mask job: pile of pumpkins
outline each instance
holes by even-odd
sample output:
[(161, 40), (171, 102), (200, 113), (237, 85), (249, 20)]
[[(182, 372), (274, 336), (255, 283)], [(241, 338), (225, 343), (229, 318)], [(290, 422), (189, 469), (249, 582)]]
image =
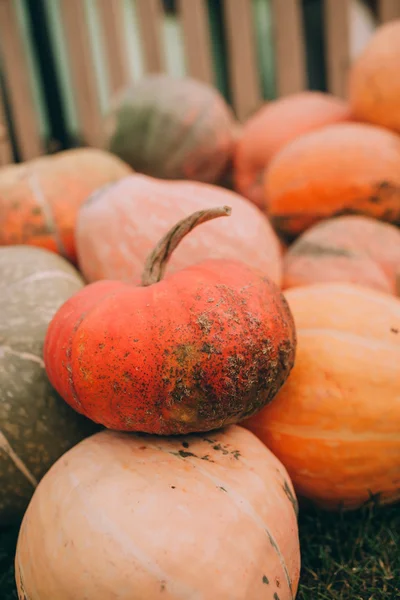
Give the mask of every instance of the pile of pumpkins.
[(294, 600), (298, 588), (300, 568), (297, 497), (329, 510), (355, 509), (368, 502), (393, 503), (400, 498), (400, 79), (400, 21), (380, 27), (351, 69), (348, 102), (319, 92), (304, 92), (268, 103), (240, 126), (216, 90), (188, 78), (175, 80), (165, 75), (149, 76), (117, 95), (105, 123), (105, 149), (81, 148), (3, 168), (0, 174), (0, 521), (3, 526), (23, 516), (14, 563), (19, 600), (142, 599)]

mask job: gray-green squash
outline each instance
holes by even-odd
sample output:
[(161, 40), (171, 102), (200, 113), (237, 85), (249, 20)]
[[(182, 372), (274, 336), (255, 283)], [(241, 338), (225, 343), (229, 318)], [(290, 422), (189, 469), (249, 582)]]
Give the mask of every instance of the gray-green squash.
[(72, 295), (83, 287), (83, 281), (75, 269), (64, 259), (50, 251), (28, 246), (8, 246), (0, 248), (0, 525), (10, 524), (22, 515), (35, 489), (37, 483), (55, 461), (67, 450), (99, 428), (88, 420), (74, 412), (57, 394), (48, 381), (42, 356), (43, 343), (48, 324), (59, 307)]
[(177, 78), (164, 74), (152, 74), (119, 91), (112, 100), (112, 107), (104, 124), (105, 147), (127, 163), (136, 171), (154, 177), (164, 179), (186, 179), (214, 183), (220, 181), (225, 175), (234, 151), (237, 127), (233, 114), (223, 98), (215, 88), (189, 77)]

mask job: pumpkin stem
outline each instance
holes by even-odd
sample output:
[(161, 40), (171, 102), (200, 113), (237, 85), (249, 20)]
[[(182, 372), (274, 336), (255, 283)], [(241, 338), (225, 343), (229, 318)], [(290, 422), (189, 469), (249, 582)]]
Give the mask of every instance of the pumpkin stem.
[(198, 211), (180, 221), (160, 240), (155, 248), (147, 258), (142, 276), (142, 286), (148, 286), (158, 282), (162, 279), (168, 262), (172, 253), (184, 237), (197, 226), (210, 220), (223, 216), (229, 216), (231, 213), (231, 207), (227, 206), (222, 206)]

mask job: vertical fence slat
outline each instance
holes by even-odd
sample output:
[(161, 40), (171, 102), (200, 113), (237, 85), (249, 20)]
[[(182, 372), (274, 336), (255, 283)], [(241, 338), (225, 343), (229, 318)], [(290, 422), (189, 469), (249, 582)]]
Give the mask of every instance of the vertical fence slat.
[(81, 128), (84, 140), (89, 145), (96, 146), (101, 143), (101, 116), (96, 79), (88, 29), (86, 19), (84, 0), (61, 0), (61, 10), (69, 57), (72, 79), (74, 87), (74, 96), (76, 101)]
[(13, 157), (5, 115), (4, 105), (2, 96), (0, 91), (0, 167), (13, 162)]
[(224, 0), (224, 11), (226, 22), (229, 57), (229, 74), (235, 111), (239, 120), (244, 120), (258, 108), (262, 101), (255, 44), (255, 35), (251, 0)]
[(125, 43), (123, 21), (124, 16), (123, 11), (123, 2), (120, 0), (97, 0), (100, 19), (102, 30), (102, 41), (105, 47), (111, 91), (114, 92), (124, 86), (129, 80), (129, 72), (127, 60), (127, 48)]
[(12, 105), (12, 111), (19, 152), (22, 160), (28, 160), (43, 154), (43, 144), (40, 138), (39, 117), (35, 110), (33, 92), (29, 76), (29, 67), (26, 57), (25, 50), (14, 4), (12, 0), (0, 0), (0, 46), (6, 85)]
[(400, 0), (379, 0), (378, 4), (378, 8), (379, 18), (382, 23), (395, 19), (400, 18)]
[(191, 76), (210, 84), (214, 82), (214, 75), (212, 63), (211, 46), (209, 34), (209, 27), (206, 0), (192, 0), (188, 3), (187, 0), (178, 0), (178, 6), (182, 24), (186, 58), (186, 63)]
[(347, 75), (350, 64), (350, 0), (325, 0), (325, 27), (327, 58), (327, 78), (329, 91), (340, 97), (345, 97), (347, 90)]
[[(277, 95), (282, 96), (301, 91), (306, 89), (307, 85), (304, 36), (302, 22), (302, 4), (300, 0), (272, 0), (274, 41), (276, 72), (276, 83)], [(334, 0), (339, 2), (342, 0)]]
[(162, 47), (162, 20), (164, 16), (164, 12), (160, 0), (136, 0), (136, 8), (139, 22), (145, 68), (145, 72), (159, 72), (164, 70), (164, 63)]

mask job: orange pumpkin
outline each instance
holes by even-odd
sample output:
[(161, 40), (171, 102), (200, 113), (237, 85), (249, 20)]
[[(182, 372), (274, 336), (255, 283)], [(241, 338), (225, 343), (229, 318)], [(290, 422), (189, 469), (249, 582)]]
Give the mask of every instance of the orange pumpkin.
[(15, 564), (17, 586), (20, 600), (79, 600), (133, 600), (175, 600), (202, 598), (253, 600), (260, 598), (294, 600), (298, 586), (300, 561), (295, 494), (284, 467), (251, 433), (237, 425), (205, 437), (163, 438), (107, 432), (97, 434), (74, 447), (57, 462), (40, 483), (24, 517), (18, 540)]
[(142, 280), (144, 288), (117, 281), (99, 281), (89, 285), (63, 305), (49, 325), (44, 346), (44, 357), (47, 374), (54, 387), (74, 409), (111, 429), (148, 432), (167, 435), (209, 430), (236, 422), (257, 411), (273, 398), (286, 379), (293, 365), (296, 341), (292, 317), (283, 296), (275, 284), (263, 274), (237, 261), (210, 259), (161, 279), (169, 256), (181, 239), (197, 225), (207, 220), (230, 213), (229, 206), (216, 209), (197, 212), (174, 226), (161, 241), (148, 259)]
[(344, 508), (349, 509), (358, 507), (373, 497), (383, 503), (394, 502), (400, 498), (400, 439), (399, 435), (400, 415), (400, 301), (392, 296), (352, 284), (315, 284), (288, 290), (285, 294), (294, 316), (298, 334), (298, 345), (295, 366), (287, 382), (271, 405), (245, 423), (285, 465), (299, 494), (328, 509)]
[(311, 133), (306, 134), (287, 145), (275, 157), (267, 170), (264, 183), (264, 189), (268, 204), (267, 210), (274, 225), (283, 234), (291, 239), (315, 223), (328, 217), (349, 214), (362, 214), (393, 223), (400, 223), (400, 136), (376, 126), (354, 123), (331, 125)]
[(351, 107), (354, 114), (358, 119), (386, 127), (400, 133), (400, 116), (399, 109), (400, 87), (399, 71), (400, 57), (400, 20), (394, 20), (378, 28), (360, 55), (351, 67), (349, 82), (349, 95)]
[(211, 86), (189, 77), (177, 78), (164, 74), (152, 74), (142, 78), (129, 88), (119, 91), (112, 102), (113, 106), (105, 123), (106, 147), (133, 167), (137, 171), (148, 175), (165, 179), (190, 179), (213, 183), (218, 181), (223, 174), (233, 153), (236, 133), (233, 113), (217, 90)]
[(37, 246), (56, 252), (74, 262), (76, 258), (74, 233), (78, 208), (89, 195), (97, 188), (131, 173), (130, 167), (117, 158), (99, 149), (87, 148), (80, 148), (33, 160), (22, 164), (3, 167), (0, 171), (0, 245), (16, 245), (25, 244)]
[(234, 154), (234, 175), (235, 189), (244, 196), (261, 208), (265, 207), (263, 187), (263, 180), (264, 170), (275, 154), (289, 142), (303, 134), (320, 128), (329, 124), (345, 121), (350, 118), (349, 108), (346, 102), (329, 94), (315, 91), (305, 91), (284, 97), (266, 104), (249, 119), (245, 124)]
[(283, 287), (287, 288), (321, 282), (353, 282), (396, 295), (400, 295), (400, 230), (392, 225), (362, 216), (345, 216), (320, 222), (303, 233), (290, 247), (284, 257), (284, 270)]
[(178, 221), (192, 212), (226, 204), (232, 207), (232, 216), (228, 219), (220, 219), (204, 224), (183, 240), (172, 256), (168, 272), (173, 273), (207, 258), (218, 258), (240, 260), (264, 272), (279, 286), (281, 282), (282, 268), (281, 250), (277, 237), (267, 219), (254, 207), (237, 194), (217, 187), (196, 182), (169, 182), (135, 174), (97, 192), (81, 209), (78, 216), (76, 239), (79, 265), (87, 280), (114, 279), (139, 283), (144, 261), (160, 238)]

